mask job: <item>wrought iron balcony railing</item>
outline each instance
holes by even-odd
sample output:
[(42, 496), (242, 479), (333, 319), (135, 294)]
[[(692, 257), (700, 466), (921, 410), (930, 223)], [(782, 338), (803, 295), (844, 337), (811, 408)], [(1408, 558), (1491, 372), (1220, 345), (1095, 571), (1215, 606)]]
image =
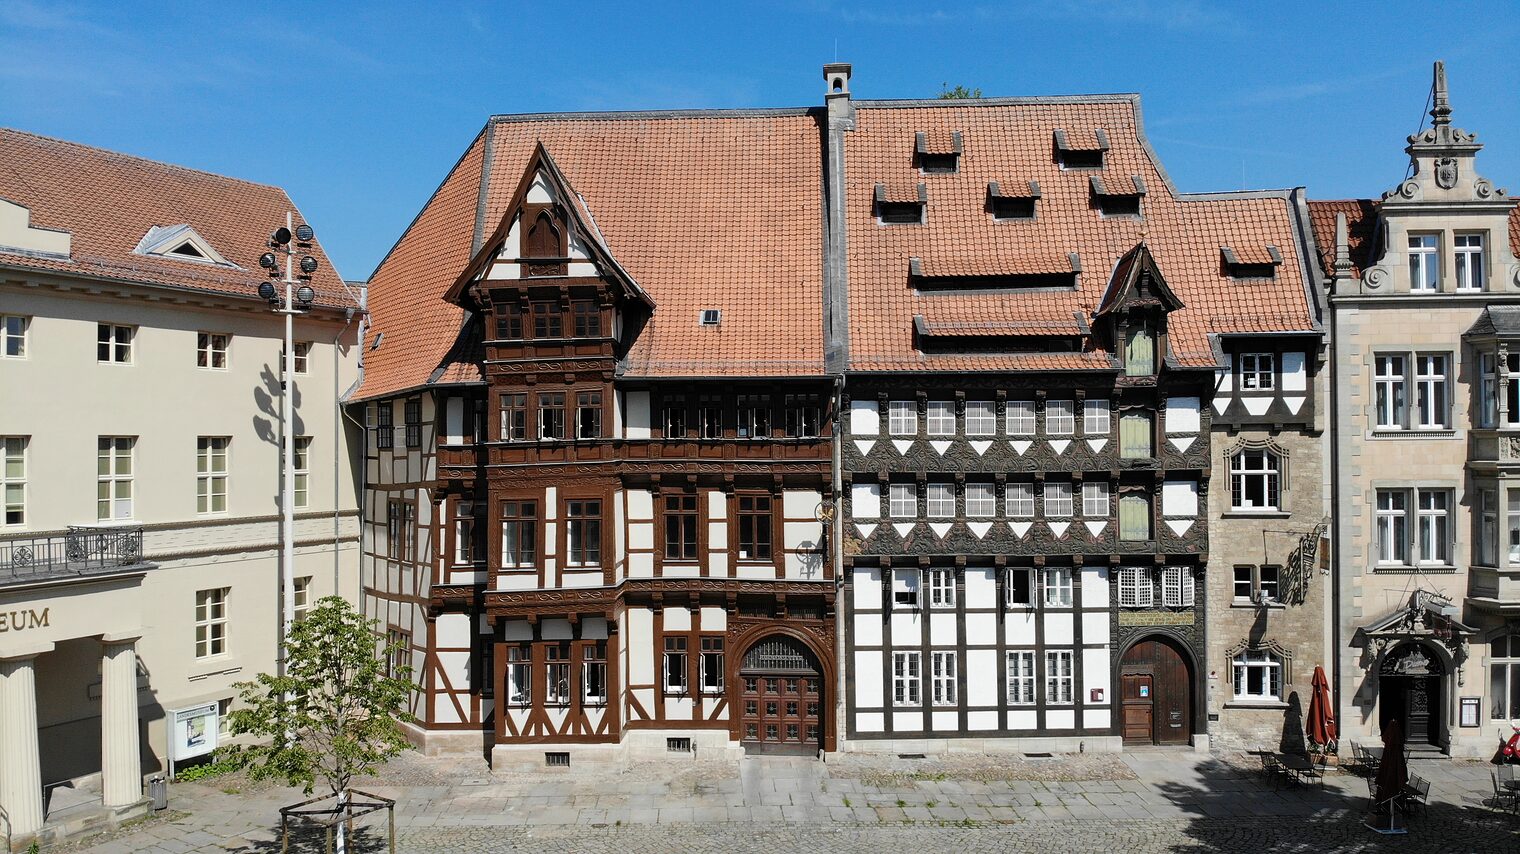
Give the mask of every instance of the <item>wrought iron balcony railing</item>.
[(143, 554), (143, 529), (139, 527), (98, 527), (70, 526), (64, 535), (19, 538), (0, 540), (0, 585), (29, 582), (58, 577), (97, 575), (146, 564)]

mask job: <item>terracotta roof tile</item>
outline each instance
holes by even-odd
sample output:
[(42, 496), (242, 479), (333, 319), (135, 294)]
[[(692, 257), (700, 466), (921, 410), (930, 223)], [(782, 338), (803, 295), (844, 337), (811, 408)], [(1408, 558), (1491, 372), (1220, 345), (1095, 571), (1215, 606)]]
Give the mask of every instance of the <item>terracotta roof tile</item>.
[[(294, 212), (298, 223), (304, 219), (286, 193), (278, 188), (0, 127), (0, 198), (28, 208), (32, 227), (62, 230), (70, 233), (70, 256), (66, 259), (0, 249), (0, 265), (119, 280), (255, 299), (257, 287), (268, 278), (257, 265), (271, 230), (284, 224), (286, 212)], [(134, 251), (151, 228), (187, 224), (234, 267), (139, 254)], [(343, 308), (357, 305), (318, 243), (310, 252), (321, 264), (311, 281), (320, 305)]]
[(1042, 249), (1038, 247), (1026, 249), (1015, 247), (1018, 253), (988, 257), (976, 257), (959, 254), (944, 254), (918, 258), (918, 263), (909, 262), (910, 274), (915, 277), (929, 278), (986, 277), (1049, 274), (1067, 274), (1079, 269), (1080, 261), (1074, 254)]
[[(1047, 364), (1058, 370), (1109, 366), (1107, 354), (925, 356), (914, 348), (914, 315), (938, 322), (1061, 321), (1076, 312), (1091, 318), (1119, 259), (1144, 238), (1169, 285), (1185, 305), (1170, 320), (1173, 357), (1186, 366), (1212, 366), (1215, 359), (1207, 336), (1244, 327), (1262, 331), (1314, 329), (1303, 270), (1295, 251), (1294, 213), (1286, 194), (1226, 194), (1194, 198), (1176, 196), (1142, 143), (1132, 99), (1013, 103), (954, 103), (906, 106), (858, 104), (855, 131), (845, 134), (848, 205), (850, 368), (871, 371), (966, 370), (1019, 370)], [(917, 292), (904, 284), (911, 256), (935, 266), (943, 258), (983, 259), (992, 269), (1012, 258), (1064, 258), (1069, 251), (1079, 253), (1082, 268), (1075, 290), (981, 294)], [(937, 176), (923, 226), (878, 225), (871, 211), (875, 184), (914, 181), (909, 148), (915, 131), (962, 129), (968, 144), (957, 174)], [(1143, 217), (1101, 217), (1091, 204), (1089, 170), (1063, 170), (1051, 153), (1053, 132), (1065, 128), (1068, 144), (1098, 146), (1096, 128), (1104, 128), (1109, 147), (1102, 174), (1127, 187), (1137, 175), (1149, 190)], [(984, 212), (988, 182), (1011, 175), (1038, 182), (1042, 194), (1037, 220), (996, 221)], [(1227, 276), (1220, 263), (1219, 246), (1264, 246), (1269, 243), (1282, 247), (1285, 258), (1272, 280), (1236, 281)]]
[(936, 154), (951, 154), (960, 153), (963, 146), (958, 131), (947, 128), (939, 127), (926, 131), (918, 131), (917, 149), (919, 153)]

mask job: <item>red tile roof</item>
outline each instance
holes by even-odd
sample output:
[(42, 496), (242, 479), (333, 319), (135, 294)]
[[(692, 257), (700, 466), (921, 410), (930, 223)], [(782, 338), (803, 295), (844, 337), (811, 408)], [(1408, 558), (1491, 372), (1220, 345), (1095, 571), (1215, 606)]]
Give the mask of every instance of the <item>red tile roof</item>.
[[(30, 226), (70, 232), (70, 254), (67, 259), (0, 249), (0, 265), (255, 299), (257, 287), (268, 278), (257, 265), (271, 231), (285, 222), (286, 211), (294, 212), (296, 223), (305, 220), (287, 194), (278, 188), (0, 127), (0, 198), (30, 209)], [(151, 228), (188, 224), (234, 267), (140, 254), (134, 251)], [(342, 308), (358, 305), (318, 243), (310, 251), (320, 265), (311, 282), (320, 305)]]
[[(1332, 274), (1336, 248), (1335, 226), (1337, 214), (1345, 214), (1348, 225), (1348, 244), (1353, 276), (1359, 277), (1365, 268), (1376, 262), (1375, 252), (1380, 250), (1376, 239), (1380, 201), (1369, 199), (1346, 199), (1342, 200), (1309, 200), (1307, 203), (1321, 269), (1327, 274)], [(1512, 251), (1520, 255), (1520, 206), (1511, 211), (1508, 222), (1509, 239)]]
[[(856, 130), (845, 134), (848, 205), (850, 369), (871, 371), (1056, 369), (1109, 366), (1107, 354), (1009, 355), (926, 355), (914, 349), (912, 318), (917, 315), (938, 322), (1065, 322), (1075, 312), (1091, 318), (1120, 258), (1144, 239), (1168, 284), (1185, 305), (1170, 320), (1172, 354), (1183, 366), (1215, 365), (1209, 334), (1242, 331), (1306, 331), (1315, 329), (1305, 269), (1297, 255), (1296, 212), (1288, 192), (1186, 196), (1173, 192), (1141, 135), (1134, 97), (1111, 97), (965, 102), (856, 102)], [(958, 271), (982, 262), (991, 273), (1022, 257), (1064, 258), (1078, 252), (1082, 269), (1076, 290), (983, 294), (918, 292), (906, 286), (907, 258), (959, 257)], [(1104, 128), (1110, 146), (1102, 172), (1116, 186), (1131, 187), (1130, 176), (1139, 176), (1147, 188), (1143, 217), (1103, 217), (1092, 205), (1089, 178), (1096, 170), (1063, 170), (1052, 155), (1053, 131), (1065, 128), (1069, 145), (1097, 146), (1096, 128)], [(872, 192), (877, 184), (917, 182), (927, 183), (929, 200), (923, 225), (881, 225), (872, 216)], [(957, 173), (917, 176), (910, 162), (914, 131), (962, 130), (965, 150)], [(1011, 175), (1038, 182), (1041, 193), (1035, 220), (995, 220), (984, 211), (988, 182)], [(1269, 243), (1279, 246), (1285, 259), (1272, 280), (1235, 281), (1228, 276), (1220, 260), (1220, 245), (1263, 247)]]

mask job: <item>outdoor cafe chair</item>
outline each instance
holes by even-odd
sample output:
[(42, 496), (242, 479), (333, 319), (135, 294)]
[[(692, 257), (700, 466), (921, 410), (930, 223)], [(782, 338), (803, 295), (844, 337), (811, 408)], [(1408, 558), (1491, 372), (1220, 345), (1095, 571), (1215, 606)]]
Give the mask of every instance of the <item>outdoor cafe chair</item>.
[(1423, 812), (1428, 804), (1430, 782), (1416, 775), (1411, 775), (1400, 795), (1402, 808), (1407, 812), (1411, 812), (1417, 807)]
[(1507, 789), (1501, 785), (1497, 774), (1491, 770), (1491, 778), (1494, 795), (1492, 803), (1494, 809), (1504, 808), (1508, 811), (1513, 812), (1520, 806), (1520, 793)]

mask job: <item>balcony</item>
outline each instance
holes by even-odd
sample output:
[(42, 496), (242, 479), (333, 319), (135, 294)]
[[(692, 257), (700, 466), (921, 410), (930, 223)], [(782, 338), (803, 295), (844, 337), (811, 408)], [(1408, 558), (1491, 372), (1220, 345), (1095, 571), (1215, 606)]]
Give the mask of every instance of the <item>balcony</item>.
[(150, 569), (154, 566), (143, 558), (143, 529), (139, 527), (92, 527), (72, 526), (62, 535), (0, 539), (0, 586), (107, 575), (134, 569)]

